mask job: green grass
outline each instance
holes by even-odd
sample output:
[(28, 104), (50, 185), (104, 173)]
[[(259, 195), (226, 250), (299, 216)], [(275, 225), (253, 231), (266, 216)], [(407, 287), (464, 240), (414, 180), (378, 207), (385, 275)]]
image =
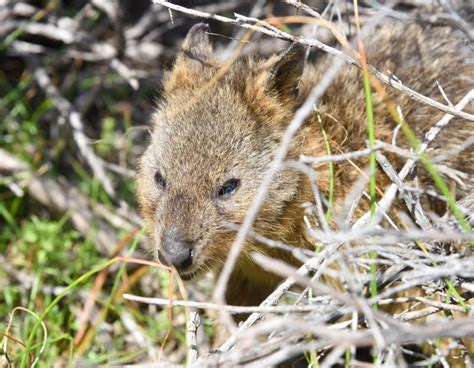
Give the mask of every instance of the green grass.
[[(31, 349), (32, 349), (34, 340), (36, 336), (37, 331), (40, 326), (42, 322), (59, 302), (71, 291), (90, 278), (95, 274), (104, 269), (117, 262), (116, 258), (102, 263), (98, 265), (76, 279), (71, 283), (57, 296), (49, 303), (43, 312), (42, 312), (29, 333), (26, 343), (26, 347), (22, 355), (20, 366), (27, 366), (28, 356)], [(41, 357), (41, 351), (34, 355)]]
[[(0, 264), (0, 333), (6, 332), (11, 312), (15, 311), (8, 334), (19, 342), (8, 339), (5, 351), (0, 343), (0, 362), (5, 353), (15, 367), (27, 367), (38, 357), (36, 367), (52, 367), (60, 361), (66, 365), (79, 358), (88, 364), (131, 363), (140, 361), (147, 354), (142, 347), (125, 341), (124, 336), (130, 334), (119, 317), (123, 310), (130, 313), (146, 333), (153, 346), (159, 348), (173, 323), (175, 331), (171, 342), (184, 340), (184, 324), (169, 320), (167, 309), (145, 314), (137, 307), (124, 304), (122, 299), (112, 300), (115, 291), (126, 283), (130, 267), (120, 266), (118, 270), (110, 272), (96, 302), (97, 310), (107, 310), (103, 322), (114, 329), (108, 333), (110, 340), (107, 344), (94, 333), (92, 343), (78, 356), (73, 340), (79, 329), (79, 315), (84, 305), (84, 295), (88, 295), (98, 271), (116, 261), (106, 260), (91, 240), (93, 234), (82, 235), (70, 224), (71, 214), (60, 214), (39, 204), (27, 193), (18, 198), (6, 185), (19, 182), (20, 176), (3, 176), (0, 180), (0, 252), (7, 264)], [(40, 176), (53, 180), (65, 178), (89, 200), (91, 205), (102, 204), (113, 212), (118, 206), (107, 194), (78, 154), (73, 142), (65, 127), (57, 127), (55, 104), (39, 92), (31, 74), (26, 68), (17, 81), (0, 72), (0, 147), (28, 163)], [(113, 93), (105, 92), (99, 97), (110, 104), (110, 115), (99, 117), (98, 144), (92, 146), (99, 157), (114, 162), (120, 154), (128, 158), (133, 145), (132, 138), (126, 135), (122, 145), (115, 144), (132, 126), (129, 110), (120, 104), (125, 95), (122, 88), (116, 88)], [(121, 199), (129, 203), (133, 202), (133, 181), (121, 178), (117, 187)], [(159, 279), (161, 295), (168, 295), (169, 281), (167, 272), (157, 271), (154, 276)], [(90, 88), (95, 82), (91, 77), (72, 89)], [(49, 134), (53, 126), (59, 128), (58, 135), (52, 138)], [(139, 243), (137, 236), (127, 249), (135, 249)], [(39, 321), (43, 321), (47, 331), (46, 341)], [(113, 81), (117, 79), (111, 72), (105, 79)], [(140, 286), (136, 285), (132, 291), (141, 294)], [(116, 234), (122, 238), (126, 233), (118, 229)], [(63, 93), (77, 93), (81, 92), (70, 90)], [(20, 305), (29, 311), (16, 309)], [(0, 341), (6, 341), (4, 336), (0, 334)], [(40, 354), (43, 344), (46, 350)], [(21, 282), (26, 277), (29, 283)], [(22, 179), (30, 176), (21, 174)]]
[[(52, 311), (47, 321), (48, 337), (47, 342), (48, 354), (42, 364), (48, 365), (48, 361), (54, 363), (53, 357), (58, 357), (63, 349), (70, 349), (69, 343), (64, 346), (64, 342), (72, 339), (71, 333), (74, 329), (71, 311), (63, 308), (71, 301), (71, 295), (68, 295), (62, 308), (55, 307), (57, 303), (53, 304), (52, 293), (45, 291), (45, 287), (52, 288), (70, 283), (83, 271), (83, 267), (96, 262), (101, 258), (91, 243), (81, 240), (76, 230), (65, 228), (66, 216), (58, 221), (53, 219), (41, 219), (34, 216), (21, 222), (21, 226), (4, 226), (0, 232), (1, 246), (1, 254), (9, 254), (9, 259), (13, 259), (16, 267), (23, 269), (25, 274), (33, 275), (32, 285), (29, 294), (25, 295), (23, 289), (27, 285), (16, 285), (12, 280), (10, 286), (5, 287), (0, 298), (0, 315), (7, 316), (19, 305), (24, 305), (31, 311), (37, 313), (42, 304), (49, 305), (48, 312)], [(29, 336), (36, 336), (34, 332), (39, 326), (37, 318), (27, 315), (19, 317), (17, 313), (13, 322), (13, 331), (9, 333), (23, 341), (27, 341)], [(8, 212), (4, 205), (0, 205), (0, 211), (3, 219), (8, 219)], [(10, 359), (18, 366), (21, 353), (14, 354)], [(6, 327), (6, 320), (1, 320), (0, 325), (0, 330), (5, 331)], [(31, 340), (26, 346), (30, 349), (38, 342)], [(27, 296), (27, 305), (21, 301)], [(39, 350), (40, 346), (33, 348)]]
[[(369, 148), (373, 148), (375, 144), (375, 124), (373, 112), (372, 94), (371, 89), (369, 75), (367, 65), (365, 61), (365, 55), (362, 62), (363, 81), (367, 115)], [(375, 152), (371, 152), (369, 156), (369, 173), (370, 177), (369, 182), (370, 210), (371, 216), (375, 216), (376, 210), (376, 157)], [(378, 293), (377, 288), (377, 279), (376, 274), (377, 270), (376, 261), (377, 256), (376, 252), (372, 250), (369, 255), (371, 261), (370, 266), (371, 281), (370, 282), (370, 293), (372, 298), (376, 297)], [(377, 304), (376, 303), (372, 304), (372, 309), (377, 309)], [(361, 50), (361, 54), (366, 52)]]
[[(117, 262), (116, 258), (104, 261), (93, 245), (79, 236), (77, 232), (67, 226), (67, 217), (57, 220), (42, 220), (36, 217), (22, 221), (21, 226), (3, 226), (0, 232), (2, 254), (9, 254), (16, 267), (30, 271), (22, 271), (33, 275), (32, 286), (26, 296), (22, 287), (11, 282), (11, 286), (4, 287), (0, 296), (0, 315), (7, 316), (19, 305), (24, 305), (31, 313), (17, 310), (13, 318), (13, 325), (8, 334), (25, 343), (25, 348), (13, 347), (14, 343), (10, 341), (8, 345), (9, 358), (17, 367), (28, 367), (31, 363), (31, 355), (38, 359), (38, 366), (45, 367), (51, 366), (61, 357), (70, 362), (75, 350), (72, 340), (78, 329), (77, 320), (74, 309), (82, 307), (82, 297), (78, 297), (80, 292), (87, 292), (91, 287), (94, 276), (103, 269)], [(138, 351), (124, 350), (119, 331), (128, 332), (119, 326), (117, 317), (122, 309), (132, 313), (138, 322), (149, 328), (151, 341), (155, 340), (157, 345), (171, 326), (166, 309), (162, 311), (159, 319), (136, 311), (125, 306), (122, 301), (113, 299), (118, 288), (124, 280), (125, 264), (121, 264), (118, 272), (110, 275), (110, 282), (105, 285), (104, 293), (110, 297), (105, 301), (97, 300), (98, 306), (104, 306), (106, 313), (103, 320), (114, 321), (119, 333), (112, 343), (120, 354), (113, 357), (114, 361), (133, 362)], [(94, 343), (85, 353), (83, 357), (90, 363), (107, 363), (109, 358), (106, 347), (99, 343)], [(0, 208), (1, 217), (7, 222), (12, 220), (7, 208), (2, 204)], [(64, 287), (57, 296), (44, 288)], [(132, 242), (129, 253), (137, 247), (140, 236), (136, 236)], [(6, 331), (8, 320), (0, 320), (0, 331)], [(45, 323), (47, 334), (46, 341), (41, 326), (41, 322)], [(165, 296), (170, 283), (163, 282)], [(165, 280), (166, 276), (161, 272), (159, 277)], [(183, 334), (177, 332), (176, 336), (183, 338)], [(43, 344), (47, 348), (40, 354)], [(22, 300), (27, 297), (26, 305)], [(0, 265), (0, 275), (3, 273)]]
[[(366, 106), (368, 130), (368, 138), (369, 148), (373, 148), (375, 144), (375, 123), (373, 111), (372, 95), (368, 69), (365, 57), (365, 50), (360, 42), (361, 63), (362, 67), (364, 91)], [(376, 213), (376, 164), (377, 166), (375, 152), (371, 152), (369, 155), (369, 184), (370, 212), (372, 217), (374, 217)], [(371, 297), (374, 298), (378, 295), (377, 280), (377, 265), (376, 263), (377, 255), (375, 250), (370, 250), (369, 257), (371, 261), (370, 266), (370, 276), (371, 276), (369, 288)], [(350, 361), (351, 352), (346, 350), (345, 364), (348, 365)], [(378, 354), (374, 352), (373, 355), (373, 363), (377, 365), (378, 358)], [(377, 303), (372, 303), (372, 309), (377, 310), (378, 306)]]

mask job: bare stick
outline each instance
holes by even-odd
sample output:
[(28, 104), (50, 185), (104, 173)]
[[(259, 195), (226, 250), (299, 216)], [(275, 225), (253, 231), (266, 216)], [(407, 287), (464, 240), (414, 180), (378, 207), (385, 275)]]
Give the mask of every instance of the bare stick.
[(407, 192), (403, 190), (403, 183), (398, 176), (395, 170), (385, 156), (379, 152), (376, 152), (376, 157), (379, 164), (390, 178), (397, 186), (399, 191), (402, 195), (408, 209), (414, 214), (417, 224), (424, 230), (428, 230), (432, 227), (422, 208), (420, 203), (413, 194), (414, 193)]
[(316, 304), (310, 305), (298, 305), (268, 306), (245, 306), (221, 305), (213, 303), (179, 300), (171, 300), (163, 298), (156, 298), (144, 297), (128, 294), (123, 294), (125, 299), (143, 303), (164, 306), (180, 306), (200, 309), (215, 310), (217, 311), (223, 309), (232, 314), (249, 313), (279, 313), (279, 314), (321, 311), (328, 308), (333, 309), (327, 305), (320, 305)]
[(188, 349), (187, 354), (187, 364), (189, 365), (195, 363), (198, 358), (198, 350), (197, 333), (201, 323), (201, 320), (198, 312), (192, 309), (189, 314), (189, 318), (187, 322), (187, 329), (186, 340)]
[(351, 152), (334, 155), (331, 155), (314, 157), (302, 155), (300, 157), (300, 162), (307, 164), (313, 164), (311, 165), (318, 164), (328, 162), (335, 162), (342, 161), (351, 160), (362, 157), (366, 157), (371, 153), (379, 150), (385, 147), (382, 144), (378, 143), (373, 146), (373, 147)]
[(307, 5), (298, 0), (285, 0), (285, 2), (291, 5), (292, 5), (298, 9), (300, 9), (304, 11), (308, 14), (316, 18), (320, 18), (321, 16), (321, 14), (320, 14)]

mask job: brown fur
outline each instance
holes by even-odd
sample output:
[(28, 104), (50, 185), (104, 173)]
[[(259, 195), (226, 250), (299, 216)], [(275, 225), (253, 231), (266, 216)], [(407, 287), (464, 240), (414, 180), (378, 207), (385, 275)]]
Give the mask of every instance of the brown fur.
[[(218, 271), (225, 260), (235, 235), (222, 221), (241, 223), (272, 160), (283, 133), (294, 113), (333, 61), (330, 57), (303, 70), (304, 63), (303, 50), (296, 46), (287, 53), (263, 61), (255, 57), (239, 59), (224, 71), (213, 54), (203, 25), (198, 25), (189, 33), (170, 76), (164, 83), (164, 97), (154, 116), (152, 140), (141, 160), (137, 183), (138, 199), (153, 253), (157, 254), (164, 229), (170, 226), (176, 227), (194, 241), (193, 266), (184, 276), (193, 276), (209, 269)], [(386, 73), (390, 71), (409, 87), (440, 102), (444, 101), (436, 85), (437, 80), (453, 103), (457, 103), (472, 86), (473, 70), (462, 50), (461, 38), (446, 28), (423, 29), (417, 25), (405, 25), (393, 23), (377, 30), (365, 40), (369, 63)], [(354, 66), (345, 66), (323, 96), (318, 107), (334, 153), (348, 152), (365, 148), (367, 137), (365, 102), (361, 71)], [(302, 204), (313, 200), (314, 196), (304, 175), (292, 169), (287, 169), (276, 175), (265, 202), (254, 224), (254, 231), (270, 238), (299, 247), (312, 249), (313, 245), (306, 239)], [(283, 251), (271, 250), (248, 238), (231, 279), (227, 295), (228, 304), (258, 305), (279, 282), (278, 278), (265, 272), (255, 265), (248, 256), (250, 251), (256, 250), (295, 264), (296, 260)], [(444, 113), (416, 102), (386, 86), (392, 100), (403, 109), (404, 117), (421, 137)], [(320, 128), (314, 113), (299, 131), (288, 154), (288, 159), (296, 159), (302, 154), (318, 156), (327, 154)], [(473, 124), (456, 118), (431, 145), (433, 155), (455, 146), (474, 133)], [(346, 161), (335, 166), (335, 205), (336, 211), (361, 171)], [(374, 109), (377, 139), (390, 142), (396, 125), (379, 97), (374, 94)], [(456, 190), (459, 195), (472, 191), (474, 168), (474, 151), (472, 146), (459, 154), (464, 158), (452, 157), (444, 164), (468, 174), (467, 186)], [(224, 200), (216, 199), (215, 192), (229, 178), (238, 178), (242, 183), (233, 196)], [(327, 165), (316, 166), (320, 190), (327, 195), (329, 186)], [(153, 179), (159, 169), (167, 183), (166, 190), (160, 190)], [(377, 178), (378, 186), (383, 189), (390, 182), (380, 171)], [(366, 158), (352, 162), (363, 169), (368, 163)], [(432, 185), (421, 169), (420, 174), (426, 186)], [(390, 156), (398, 170), (403, 161)], [(406, 146), (400, 133), (397, 141)]]

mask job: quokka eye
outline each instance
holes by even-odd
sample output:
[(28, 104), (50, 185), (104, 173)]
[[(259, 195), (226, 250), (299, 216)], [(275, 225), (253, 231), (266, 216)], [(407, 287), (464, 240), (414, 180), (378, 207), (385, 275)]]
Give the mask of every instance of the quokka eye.
[(163, 176), (160, 172), (161, 171), (157, 171), (155, 174), (154, 179), (156, 183), (162, 191), (166, 189), (166, 181)]
[(233, 195), (237, 190), (240, 184), (240, 180), (238, 179), (234, 179), (234, 178), (225, 182), (217, 192), (217, 196), (222, 199), (227, 198)]

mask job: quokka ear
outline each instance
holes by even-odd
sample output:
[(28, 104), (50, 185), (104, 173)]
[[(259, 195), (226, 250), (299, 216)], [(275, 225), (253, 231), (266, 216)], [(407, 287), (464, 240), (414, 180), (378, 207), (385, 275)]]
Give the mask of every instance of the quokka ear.
[(207, 33), (209, 30), (209, 25), (204, 23), (198, 23), (191, 28), (185, 38), (180, 52), (179, 53), (176, 62), (176, 66), (179, 66), (185, 63), (198, 67), (199, 67), (211, 64), (214, 58), (213, 49)]
[(293, 43), (287, 51), (281, 54), (281, 55), (272, 68), (269, 80), (268, 79), (267, 89), (275, 91), (281, 98), (295, 98), (298, 93), (298, 85), (304, 69), (305, 61), (306, 48), (299, 44)]

